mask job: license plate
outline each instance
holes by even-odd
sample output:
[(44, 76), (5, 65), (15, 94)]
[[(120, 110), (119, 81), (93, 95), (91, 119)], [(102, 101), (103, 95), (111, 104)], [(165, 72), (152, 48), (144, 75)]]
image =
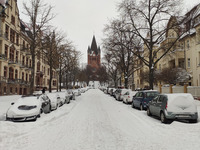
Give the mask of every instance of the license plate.
[(187, 118), (192, 118), (188, 115), (179, 115), (176, 117)]

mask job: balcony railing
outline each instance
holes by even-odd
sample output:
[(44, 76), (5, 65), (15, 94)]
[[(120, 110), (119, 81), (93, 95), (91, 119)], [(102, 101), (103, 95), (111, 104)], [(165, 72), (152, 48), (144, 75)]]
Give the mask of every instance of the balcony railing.
[(5, 54), (0, 54), (0, 60), (7, 60), (7, 56), (6, 58)]
[(31, 82), (27, 81), (20, 79), (16, 79), (6, 78), (2, 76), (0, 76), (0, 82), (6, 82), (8, 84), (17, 84), (26, 85), (30, 85), (30, 83)]
[(0, 82), (7, 82), (7, 78), (3, 76), (0, 76)]
[(9, 59), (9, 62), (7, 63), (12, 64), (17, 64), (19, 62), (14, 60)]

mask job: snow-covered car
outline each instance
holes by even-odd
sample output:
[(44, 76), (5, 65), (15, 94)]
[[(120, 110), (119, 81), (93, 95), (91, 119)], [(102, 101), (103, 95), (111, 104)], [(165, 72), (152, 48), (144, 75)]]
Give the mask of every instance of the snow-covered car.
[(51, 101), (47, 95), (48, 94), (41, 94), (43, 95), (39, 96), (39, 98), (42, 103), (42, 111), (45, 113), (50, 113), (51, 111)]
[(133, 96), (136, 96), (134, 95), (138, 92), (137, 91), (133, 91), (129, 90), (123, 95), (123, 102), (127, 104), (131, 104), (132, 102)]
[(81, 93), (80, 89), (75, 89), (74, 88), (73, 93), (75, 96), (80, 96), (81, 94)]
[(58, 98), (58, 94), (52, 93), (48, 93), (48, 96), (51, 102), (51, 110), (56, 110), (61, 104), (61, 100), (62, 99)]
[(74, 94), (72, 89), (69, 89), (65, 92), (68, 92), (66, 94), (68, 95), (70, 100), (75, 100), (75, 94)]
[(191, 94), (187, 93), (180, 93), (178, 94), (161, 94), (156, 97), (150, 102), (149, 103), (147, 107), (147, 115), (151, 116), (152, 115), (160, 117), (162, 123), (167, 123), (169, 119), (170, 120), (176, 120), (174, 119), (181, 120), (189, 120), (189, 122), (194, 123), (196, 123), (198, 118), (197, 106), (195, 105), (193, 96)]
[(43, 110), (42, 109), (42, 101), (38, 98), (40, 97), (34, 96), (25, 96), (27, 97), (22, 97), (16, 101), (17, 102), (11, 104), (11, 106), (7, 111), (6, 116), (6, 120), (17, 121), (27, 121), (31, 120), (36, 121), (38, 117), (39, 117)]

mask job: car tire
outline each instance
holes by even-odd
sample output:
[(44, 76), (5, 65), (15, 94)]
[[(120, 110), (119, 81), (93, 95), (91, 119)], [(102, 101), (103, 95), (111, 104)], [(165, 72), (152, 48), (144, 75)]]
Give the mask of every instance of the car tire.
[(132, 103), (132, 108), (135, 108), (133, 101)]
[(152, 116), (152, 115), (149, 108), (147, 108), (147, 114), (148, 116)]
[(162, 123), (167, 123), (168, 120), (166, 118), (163, 112), (160, 113), (160, 118)]
[(141, 111), (144, 110), (143, 106), (144, 105), (140, 104), (140, 109)]

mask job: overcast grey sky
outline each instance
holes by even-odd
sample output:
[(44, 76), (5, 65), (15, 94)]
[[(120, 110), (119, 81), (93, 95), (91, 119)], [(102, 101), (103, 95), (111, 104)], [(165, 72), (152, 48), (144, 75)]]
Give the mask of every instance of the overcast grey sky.
[[(116, 5), (122, 0), (44, 0), (45, 3), (48, 3), (56, 7), (53, 10), (55, 14), (57, 14), (56, 18), (53, 21), (53, 26), (58, 27), (58, 28), (66, 33), (68, 38), (73, 41), (75, 46), (76, 46), (77, 50), (81, 51), (82, 54), (81, 63), (87, 63), (87, 49), (89, 45), (91, 45), (93, 35), (95, 35), (97, 42), (98, 45), (101, 46), (101, 40), (103, 36), (103, 31), (104, 25), (108, 23), (108, 20), (113, 18), (117, 16), (118, 14)], [(184, 9), (187, 10), (191, 9), (196, 4), (200, 3), (200, 0), (183, 0), (184, 4)], [(21, 19), (27, 22), (27, 21), (23, 14), (22, 15), (23, 9), (22, 3), (26, 1), (27, 2), (30, 0), (18, 0), (18, 5)]]

